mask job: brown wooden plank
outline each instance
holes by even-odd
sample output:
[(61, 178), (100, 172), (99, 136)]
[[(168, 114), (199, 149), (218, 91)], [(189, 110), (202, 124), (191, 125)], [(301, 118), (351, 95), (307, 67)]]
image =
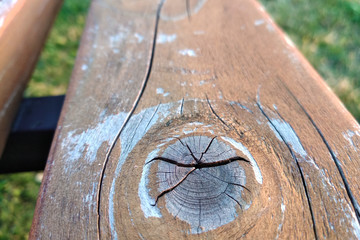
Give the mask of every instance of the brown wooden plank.
[(97, 0), (93, 2), (66, 101), (48, 163), (30, 236), (34, 238), (157, 239), (220, 239), (299, 238), (303, 239), (326, 238), (356, 239), (360, 237), (359, 212), (359, 143), (360, 127), (320, 77), (257, 2), (251, 0), (233, 1), (200, 0), (196, 1), (165, 1), (164, 6), (158, 1), (136, 1), (126, 2)]
[(3, 150), (11, 125), (13, 118), (14, 118), (24, 90), (33, 70), (40, 52), (50, 28), (62, 1), (58, 0), (54, 1), (50, 0), (36, 0), (28, 1), (24, 0), (12, 1), (5, 0), (0, 3), (0, 47), (1, 51), (0, 58), (0, 148), (0, 157)]

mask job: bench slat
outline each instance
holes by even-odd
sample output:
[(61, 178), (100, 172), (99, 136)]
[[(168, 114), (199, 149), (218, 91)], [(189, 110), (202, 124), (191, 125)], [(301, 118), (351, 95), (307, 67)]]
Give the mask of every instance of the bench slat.
[[(163, 6), (157, 1), (141, 1), (121, 2), (113, 0), (93, 2), (71, 83), (52, 148), (38, 201), (30, 238), (116, 238), (120, 239), (239, 238), (243, 235), (249, 239), (268, 238), (356, 238), (360, 228), (358, 210), (360, 180), (357, 173), (360, 164), (358, 151), (360, 128), (355, 120), (286, 36), (281, 31), (257, 2), (251, 0), (239, 1), (221, 1), (211, 0), (185, 1), (165, 1)], [(192, 166), (200, 161), (218, 162), (214, 164)], [(183, 167), (190, 161), (194, 162), (187, 168)]]
[(21, 0), (16, 1), (2, 1), (0, 13), (0, 47), (1, 51), (0, 58), (0, 148), (0, 156), (2, 154), (9, 131), (10, 133), (11, 124), (15, 116), (22, 97), (23, 92), (35, 66), (37, 60), (41, 49), (45, 41), (48, 32), (59, 8), (60, 8), (62, 1), (36, 0), (31, 1)]

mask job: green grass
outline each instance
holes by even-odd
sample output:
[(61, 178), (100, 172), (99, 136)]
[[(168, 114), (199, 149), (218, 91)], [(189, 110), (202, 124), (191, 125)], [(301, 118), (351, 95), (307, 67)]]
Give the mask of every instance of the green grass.
[(296, 44), (300, 50), (327, 82), (334, 91), (357, 120), (359, 123), (360, 117), (360, 11), (360, 1), (356, 0), (261, 0), (265, 7), (275, 20)]
[(35, 205), (40, 185), (40, 181), (36, 180), (35, 173), (21, 173), (17, 174), (0, 175), (0, 239), (27, 239), (31, 224)]
[[(360, 2), (355, 0), (261, 0), (275, 20), (289, 35), (306, 57), (334, 90), (355, 117), (360, 120), (360, 30)], [(89, 0), (66, 0), (57, 19), (26, 92), (24, 96), (40, 96), (64, 94), (71, 74), (80, 37), (85, 21)], [(26, 239), (28, 234), (39, 188), (39, 183), (35, 179), (36, 173), (21, 173), (23, 174), (0, 175), (0, 239)]]

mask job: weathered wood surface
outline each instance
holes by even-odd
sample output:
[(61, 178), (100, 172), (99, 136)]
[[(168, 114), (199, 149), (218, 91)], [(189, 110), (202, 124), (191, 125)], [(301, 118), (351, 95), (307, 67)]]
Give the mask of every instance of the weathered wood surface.
[(34, 68), (41, 49), (54, 19), (62, 1), (58, 0), (20, 0), (14, 1), (4, 0), (0, 2), (0, 69), (0, 157), (3, 150), (11, 125), (13, 118), (14, 118), (24, 90)]
[[(37, 206), (30, 238), (112, 239), (265, 239), (360, 238), (359, 211), (360, 192), (359, 159), (360, 127), (320, 77), (257, 2), (249, 0), (191, 0), (187, 8), (185, 0), (165, 1), (163, 5), (154, 0), (138, 1), (95, 0), (92, 5), (72, 79), (48, 163)], [(227, 163), (218, 161), (231, 158)], [(190, 9), (190, 18), (185, 10)]]

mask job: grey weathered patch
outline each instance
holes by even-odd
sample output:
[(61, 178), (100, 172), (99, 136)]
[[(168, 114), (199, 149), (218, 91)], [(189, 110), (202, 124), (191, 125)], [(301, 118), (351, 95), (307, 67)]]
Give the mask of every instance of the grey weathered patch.
[[(246, 182), (245, 169), (240, 165), (249, 163), (244, 162), (234, 161), (224, 165), (201, 168), (196, 169), (186, 177), (185, 176), (194, 168), (182, 167), (163, 161), (159, 161), (158, 167), (159, 193), (178, 184), (177, 187), (165, 194), (166, 203), (166, 207), (173, 216), (190, 224), (191, 226), (191, 233), (199, 233), (211, 230), (231, 222), (237, 217), (237, 206), (245, 210), (249, 207), (242, 197)], [(208, 149), (211, 138), (207, 136), (193, 136), (183, 138), (168, 146), (161, 157), (172, 159), (180, 163), (190, 164), (196, 162), (190, 152), (203, 163), (214, 163), (237, 156), (235, 151), (226, 143), (215, 138)], [(190, 151), (187, 146), (192, 150)]]

